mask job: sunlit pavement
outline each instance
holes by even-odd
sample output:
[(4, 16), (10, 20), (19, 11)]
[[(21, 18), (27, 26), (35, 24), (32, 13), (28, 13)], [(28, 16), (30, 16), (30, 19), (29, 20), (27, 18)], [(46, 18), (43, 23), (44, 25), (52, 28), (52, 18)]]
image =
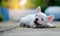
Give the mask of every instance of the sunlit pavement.
[[(12, 29), (12, 30), (1, 33), (0, 32), (0, 36), (60, 36), (60, 28), (41, 28), (37, 29), (29, 28), (23, 28), (19, 27), (19, 28)], [(7, 23), (12, 24), (8, 26), (10, 26), (15, 25), (13, 26), (17, 25), (17, 22), (6, 22), (8, 23), (3, 22), (5, 23), (0, 23), (1, 24), (9, 24)], [(60, 21), (57, 22), (58, 21), (56, 21), (52, 23), (58, 26), (60, 25)]]

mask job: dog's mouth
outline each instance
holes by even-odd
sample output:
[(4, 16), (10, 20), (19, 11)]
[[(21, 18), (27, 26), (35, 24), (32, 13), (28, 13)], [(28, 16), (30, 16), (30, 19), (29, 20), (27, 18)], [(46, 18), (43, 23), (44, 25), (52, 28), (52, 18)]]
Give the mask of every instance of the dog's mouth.
[(34, 23), (36, 26), (43, 25), (38, 23), (38, 18), (36, 18), (34, 22)]
[(36, 26), (36, 28), (44, 28), (47, 27), (42, 24), (39, 24), (38, 22), (38, 18), (36, 18), (34, 22), (34, 23)]
[(38, 19), (37, 17), (34, 21), (35, 26), (36, 25), (39, 25), (38, 20)]

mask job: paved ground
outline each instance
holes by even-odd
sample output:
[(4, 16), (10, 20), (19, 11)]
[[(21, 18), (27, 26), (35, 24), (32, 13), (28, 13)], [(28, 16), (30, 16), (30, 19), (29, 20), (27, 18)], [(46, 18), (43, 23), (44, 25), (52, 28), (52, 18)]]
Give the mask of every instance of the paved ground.
[(8, 21), (10, 22), (0, 22), (0, 31), (2, 31), (10, 29), (16, 27), (14, 26), (18, 26), (17, 23), (19, 22), (14, 22)]
[[(17, 28), (15, 29), (1, 33), (0, 32), (0, 36), (60, 36), (60, 28), (42, 28), (38, 29), (28, 28)], [(5, 23), (0, 23), (1, 24), (9, 24), (9, 26), (13, 26), (13, 25), (16, 26), (17, 24), (17, 22), (6, 22), (8, 23), (3, 22)], [(60, 25), (60, 21), (56, 22), (56, 21), (52, 23), (58, 26)], [(3, 25), (6, 26), (8, 25)], [(12, 25), (10, 25), (10, 24), (11, 24)], [(0, 30), (1, 30), (1, 29), (0, 28)]]

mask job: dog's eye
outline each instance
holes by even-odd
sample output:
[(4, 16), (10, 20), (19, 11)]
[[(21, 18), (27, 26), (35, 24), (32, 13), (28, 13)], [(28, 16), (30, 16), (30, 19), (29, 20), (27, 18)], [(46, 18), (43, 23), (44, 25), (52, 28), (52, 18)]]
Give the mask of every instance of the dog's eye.
[(41, 18), (42, 21), (45, 21), (43, 20), (45, 19)]
[(36, 16), (37, 16), (37, 15), (36, 14)]

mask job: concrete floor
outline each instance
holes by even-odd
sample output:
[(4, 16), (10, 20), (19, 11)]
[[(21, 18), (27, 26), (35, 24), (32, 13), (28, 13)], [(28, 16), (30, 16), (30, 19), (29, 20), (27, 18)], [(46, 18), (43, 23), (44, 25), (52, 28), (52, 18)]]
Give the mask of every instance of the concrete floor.
[[(41, 28), (37, 29), (29, 28), (15, 28), (17, 29), (12, 29), (12, 30), (1, 33), (0, 32), (0, 36), (60, 36), (60, 28)], [(51, 23), (54, 24), (58, 26), (60, 26), (60, 21), (56, 22), (58, 21), (55, 21)], [(17, 22), (8, 22), (9, 24), (13, 24), (17, 25)], [(0, 23), (1, 24), (8, 24), (6, 23)]]

